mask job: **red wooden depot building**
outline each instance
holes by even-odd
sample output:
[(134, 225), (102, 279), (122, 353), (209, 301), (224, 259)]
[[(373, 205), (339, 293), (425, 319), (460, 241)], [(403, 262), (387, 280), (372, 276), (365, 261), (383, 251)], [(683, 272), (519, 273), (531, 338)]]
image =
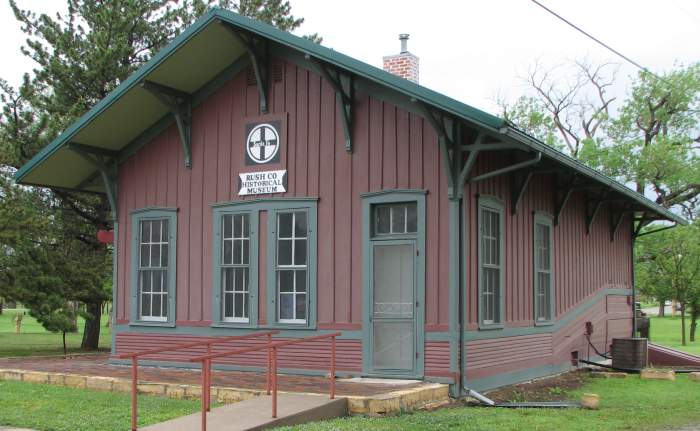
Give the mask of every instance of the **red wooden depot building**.
[[(592, 351), (585, 335), (587, 321), (593, 325), (590, 340), (599, 351), (606, 351), (612, 338), (632, 335), (634, 290), (632, 244), (640, 226), (656, 220), (683, 220), (638, 194), (494, 117), (417, 84), (418, 59), (406, 50), (384, 59), (385, 68), (406, 78), (373, 67), (335, 51), (227, 11), (213, 10), (194, 24), (76, 122), (17, 173), (17, 182), (106, 194), (114, 212), (114, 354), (209, 337), (279, 329), (281, 337), (290, 339), (340, 330), (338, 366), (339, 375), (415, 378), (452, 384), (454, 395), (465, 389), (484, 389), (568, 370), (574, 357), (587, 357)], [(325, 374), (329, 351), (310, 343), (282, 351), (278, 362), (284, 373)], [(263, 370), (265, 352), (252, 352), (216, 366), (224, 369)], [(163, 365), (190, 366), (186, 353), (173, 352)]]

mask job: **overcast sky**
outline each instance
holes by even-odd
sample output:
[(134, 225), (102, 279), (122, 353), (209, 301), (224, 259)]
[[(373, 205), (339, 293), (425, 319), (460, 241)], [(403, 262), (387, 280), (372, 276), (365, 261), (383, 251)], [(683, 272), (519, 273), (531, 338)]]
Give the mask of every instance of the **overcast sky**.
[[(381, 66), (381, 56), (399, 52), (398, 33), (410, 33), (409, 50), (420, 57), (420, 83), (464, 102), (493, 113), (498, 113), (494, 101), (498, 94), (514, 98), (526, 91), (520, 77), (536, 60), (549, 65), (559, 64), (569, 59), (588, 57), (592, 62), (623, 61), (527, 0), (450, 1), (446, 0), (410, 1), (378, 0), (291, 0), (293, 14), (306, 18), (299, 34), (318, 32), (324, 39), (324, 45), (374, 65)], [(600, 39), (655, 72), (663, 72), (678, 63), (686, 64), (700, 60), (700, 0), (590, 0), (584, 1), (540, 0), (546, 5)], [(0, 58), (4, 58), (0, 76), (14, 84), (19, 82), (23, 73), (34, 65), (19, 52), (25, 38), (5, 1), (0, 4)], [(50, 13), (65, 9), (65, 2), (58, 0), (17, 0), (21, 8)], [(623, 64), (619, 73), (619, 84), (614, 92), (623, 96), (630, 75), (637, 73), (634, 67)], [(565, 80), (567, 74), (562, 70), (560, 77)]]

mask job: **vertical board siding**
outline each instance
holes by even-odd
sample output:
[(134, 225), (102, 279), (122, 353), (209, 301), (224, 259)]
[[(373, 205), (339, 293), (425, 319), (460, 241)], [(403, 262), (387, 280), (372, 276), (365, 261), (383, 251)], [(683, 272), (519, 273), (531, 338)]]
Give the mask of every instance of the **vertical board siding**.
[[(478, 222), (478, 196), (487, 195), (502, 200), (506, 210), (504, 217), (505, 241), (504, 260), (505, 327), (525, 328), (534, 326), (533, 279), (533, 234), (534, 212), (541, 212), (552, 216), (554, 211), (554, 179), (552, 175), (536, 175), (530, 182), (522, 198), (517, 214), (511, 214), (512, 192), (509, 178), (505, 176), (466, 185), (465, 190), (465, 223), (469, 240), (466, 247), (465, 268), (467, 330), (478, 331), (478, 258), (477, 254)], [(574, 191), (553, 230), (553, 279), (555, 294), (555, 315), (557, 320), (571, 314), (605, 288), (631, 289), (631, 240), (629, 218), (624, 221), (618, 230), (614, 241), (610, 241), (610, 215), (606, 207), (602, 209), (595, 220), (590, 233), (586, 234), (585, 193)], [(572, 352), (577, 351), (580, 357), (587, 357), (592, 350), (583, 334), (586, 322), (593, 322), (594, 330), (590, 340), (600, 352), (606, 351), (613, 336), (629, 336), (631, 329), (631, 307), (625, 295), (607, 295), (566, 325), (553, 332), (465, 342), (466, 381), (523, 369), (562, 364), (570, 360)], [(479, 174), (503, 167), (512, 162), (491, 154), (481, 154), (474, 172)]]
[[(505, 326), (526, 326), (534, 324), (533, 291), (533, 234), (534, 212), (554, 215), (553, 178), (549, 175), (539, 175), (532, 179), (521, 201), (517, 214), (511, 214), (511, 187), (507, 176), (498, 177), (465, 186), (465, 224), (469, 240), (466, 249), (465, 266), (467, 329), (478, 329), (478, 258), (477, 253), (478, 223), (478, 196), (492, 196), (502, 201), (506, 209), (504, 216), (505, 244), (504, 256), (505, 298)], [(618, 230), (614, 241), (610, 241), (610, 224), (608, 208), (603, 208), (595, 219), (590, 234), (586, 233), (585, 210), (585, 193), (574, 191), (560, 217), (559, 224), (553, 228), (553, 280), (555, 292), (555, 316), (560, 318), (580, 305), (583, 301), (603, 288), (631, 288), (631, 242), (629, 218), (625, 219)], [(475, 169), (476, 175), (505, 166), (509, 163), (489, 154), (481, 155)]]
[[(129, 213), (148, 206), (178, 207), (177, 258), (177, 321), (179, 325), (205, 325), (211, 322), (212, 269), (212, 203), (254, 198), (237, 196), (238, 173), (272, 169), (288, 169), (288, 193), (256, 197), (318, 197), (317, 317), (320, 326), (331, 329), (335, 325), (359, 330), (362, 320), (362, 230), (361, 193), (391, 188), (414, 188), (427, 190), (428, 256), (426, 271), (426, 325), (448, 325), (447, 256), (446, 185), (435, 134), (422, 118), (363, 93), (357, 93), (352, 155), (345, 151), (345, 138), (333, 88), (318, 75), (285, 62), (283, 80), (272, 82), (270, 94), (271, 117), (284, 118), (283, 145), (279, 164), (251, 167), (245, 165), (245, 123), (262, 119), (256, 86), (247, 84), (244, 70), (193, 110), (192, 169), (185, 169), (177, 129), (173, 125), (123, 163), (119, 171), (119, 239), (118, 318), (123, 323), (129, 316), (131, 233)], [(263, 228), (261, 224), (260, 247), (264, 247)], [(259, 320), (265, 319), (264, 308), (261, 304)], [(266, 280), (260, 277), (260, 287)]]
[[(285, 62), (283, 79), (271, 83), (269, 117), (283, 120), (283, 144), (278, 165), (245, 166), (245, 123), (267, 118), (260, 113), (257, 87), (248, 84), (243, 71), (193, 110), (192, 169), (185, 168), (177, 128), (173, 125), (119, 166), (119, 208), (117, 320), (123, 324), (129, 317), (132, 228), (129, 213), (152, 205), (178, 208), (176, 321), (179, 326), (202, 326), (211, 323), (212, 267), (212, 203), (265, 197), (318, 197), (317, 324), (322, 328), (361, 329), (363, 306), (362, 193), (395, 188), (426, 189), (426, 223), (425, 322), (428, 331), (444, 331), (449, 325), (449, 270), (447, 181), (435, 131), (421, 117), (359, 91), (355, 96), (352, 155), (346, 152), (344, 132), (333, 88), (317, 74)], [(533, 326), (532, 215), (535, 210), (553, 214), (553, 177), (542, 175), (532, 178), (516, 215), (510, 214), (511, 188), (507, 175), (466, 186), (463, 205), (465, 222), (465, 308), (468, 331), (477, 329), (477, 195), (491, 195), (505, 203), (505, 327)], [(556, 317), (561, 318), (605, 287), (630, 288), (630, 220), (624, 220), (613, 243), (609, 239), (609, 211), (601, 210), (589, 235), (585, 230), (585, 195), (577, 191), (571, 198), (553, 232)], [(485, 342), (467, 343), (466, 366), (474, 359), (474, 374), (486, 375), (507, 366), (544, 363), (569, 354), (568, 348), (582, 348), (580, 337), (555, 335), (512, 341), (513, 360), (502, 355), (503, 364), (488, 367), (488, 355), (500, 356)], [(238, 173), (273, 169), (288, 169), (287, 193), (243, 198), (237, 195)], [(597, 318), (604, 323), (608, 313), (618, 320), (595, 333), (593, 339), (603, 347), (610, 333), (622, 333), (631, 309), (627, 303), (612, 297)], [(425, 374), (436, 376), (449, 376), (449, 342), (427, 341), (425, 347)], [(117, 334), (117, 349), (129, 349), (155, 341), (155, 335)], [(502, 156), (481, 153), (474, 174), (487, 172), (511, 163)], [(265, 260), (259, 260), (259, 323), (265, 324)], [(357, 370), (361, 365), (361, 348), (347, 356), (346, 370)], [(260, 256), (265, 256), (265, 223), (271, 222), (263, 212), (260, 222)], [(580, 335), (583, 320), (576, 319), (577, 324), (563, 332)]]

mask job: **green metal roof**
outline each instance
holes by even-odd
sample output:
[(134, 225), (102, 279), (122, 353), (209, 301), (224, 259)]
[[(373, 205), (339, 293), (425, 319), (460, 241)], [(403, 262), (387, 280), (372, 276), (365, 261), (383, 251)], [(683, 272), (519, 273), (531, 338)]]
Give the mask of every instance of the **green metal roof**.
[[(191, 93), (196, 92), (246, 54), (245, 48), (231, 38), (221, 25), (211, 25), (221, 21), (266, 38), (284, 47), (308, 55), (412, 99), (417, 100), (490, 131), (495, 135), (505, 135), (537, 151), (541, 151), (543, 155), (613, 189), (662, 217), (681, 223), (686, 223), (682, 218), (613, 180), (514, 128), (502, 119), (328, 48), (268, 25), (225, 10), (213, 9), (199, 19), (67, 129), (19, 170), (15, 176), (16, 182), (52, 187), (75, 188), (91, 175), (94, 169), (87, 162), (67, 148), (67, 144), (74, 142), (117, 151), (124, 149), (150, 128), (168, 115), (168, 110), (138, 84), (146, 79)], [(102, 192), (102, 185), (93, 183), (83, 186), (82, 190)]]

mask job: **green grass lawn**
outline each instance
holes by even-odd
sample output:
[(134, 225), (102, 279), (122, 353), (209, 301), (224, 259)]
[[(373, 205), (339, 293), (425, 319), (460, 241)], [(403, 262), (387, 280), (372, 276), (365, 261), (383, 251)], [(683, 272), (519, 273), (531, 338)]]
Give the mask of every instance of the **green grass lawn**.
[[(0, 381), (0, 425), (31, 428), (40, 431), (90, 431), (94, 430), (107, 431), (123, 431), (130, 428), (130, 395), (125, 393), (102, 392), (89, 390), (12, 381)], [(139, 396), (139, 427), (193, 413), (199, 410), (199, 400), (179, 400), (153, 396)]]
[(686, 317), (686, 332), (687, 346), (681, 346), (681, 321), (680, 317), (651, 317), (650, 336), (651, 342), (684, 351), (693, 354), (700, 355), (700, 341), (690, 342), (688, 336), (690, 323), (690, 319)]
[(595, 393), (601, 396), (601, 409), (596, 411), (573, 409), (560, 410), (548, 409), (508, 409), (473, 407), (446, 408), (430, 412), (418, 412), (383, 418), (351, 417), (279, 429), (316, 431), (329, 430), (410, 430), (466, 430), (513, 431), (544, 430), (579, 431), (650, 430), (671, 429), (692, 424), (700, 424), (700, 383), (691, 381), (685, 376), (680, 376), (676, 382), (640, 380), (638, 376), (631, 376), (626, 379), (591, 379), (580, 389), (568, 394), (571, 399), (577, 399), (584, 393)]
[[(15, 333), (14, 318), (17, 312), (22, 312), (26, 310), (5, 309), (0, 317), (0, 357), (15, 356), (22, 356), (51, 355), (63, 353), (61, 334), (48, 332), (32, 317), (27, 312), (23, 317), (20, 335)], [(74, 352), (80, 351), (80, 346), (82, 338), (82, 331), (85, 321), (79, 317), (78, 322), (79, 332), (66, 334), (66, 341), (69, 351)], [(111, 330), (104, 326), (109, 316), (102, 316), (100, 340), (100, 348), (108, 349), (111, 344)]]

